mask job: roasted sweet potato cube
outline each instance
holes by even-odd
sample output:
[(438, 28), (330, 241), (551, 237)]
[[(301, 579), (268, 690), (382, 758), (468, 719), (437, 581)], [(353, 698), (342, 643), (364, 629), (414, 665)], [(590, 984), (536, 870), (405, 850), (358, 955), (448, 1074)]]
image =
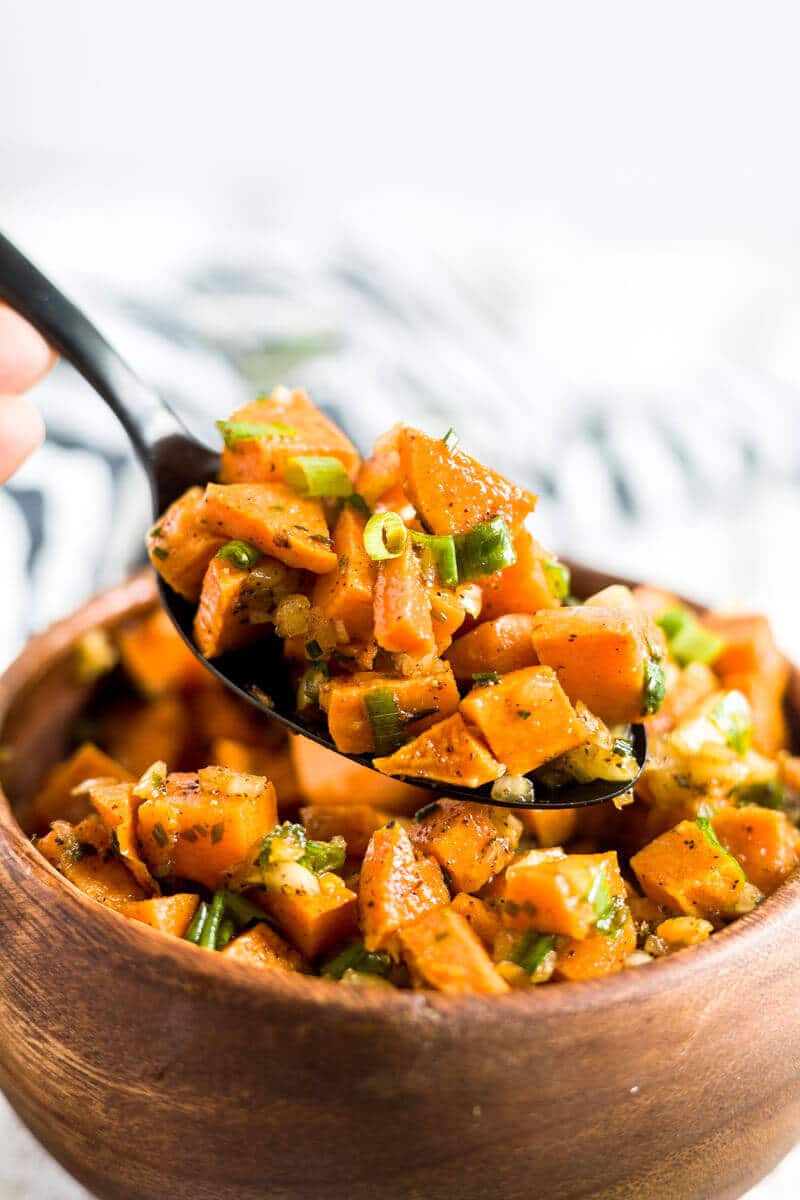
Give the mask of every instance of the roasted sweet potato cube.
[(445, 657), (449, 661), (458, 683), (471, 683), (475, 674), (495, 672), (501, 675), (538, 664), (538, 660), (532, 641), (533, 618), (531, 614), (518, 613), (505, 615), (483, 622), (458, 638), (448, 650)]
[(279, 387), (269, 396), (245, 405), (231, 415), (230, 422), (254, 425), (285, 426), (288, 432), (272, 432), (269, 436), (229, 439), (231, 444), (222, 450), (222, 483), (272, 482), (283, 479), (286, 463), (295, 456), (333, 457), (341, 461), (351, 479), (355, 477), (360, 461), (357, 450), (339, 428), (313, 404), (305, 392)]
[(191, 893), (178, 893), (168, 896), (160, 896), (145, 900), (128, 902), (120, 906), (119, 911), (124, 915), (175, 937), (183, 938), (193, 918), (199, 903), (199, 896)]
[(426, 790), (385, 777), (322, 746), (308, 738), (292, 735), (290, 739), (290, 751), (300, 793), (314, 806), (335, 806), (366, 805), (392, 813), (412, 814), (428, 802), (430, 796)]
[(284, 893), (279, 891), (254, 894), (288, 938), (307, 958), (312, 959), (341, 942), (358, 936), (357, 895), (348, 888), (340, 877), (333, 873), (325, 873), (319, 877), (320, 892), (312, 894)]
[(89, 794), (91, 804), (111, 836), (117, 852), (134, 878), (145, 890), (148, 895), (158, 892), (158, 887), (140, 856), (137, 837), (137, 811), (141, 802), (135, 791), (132, 783), (97, 780), (91, 788)]
[(123, 766), (101, 750), (93, 742), (84, 742), (68, 758), (51, 769), (45, 777), (39, 790), (34, 797), (31, 814), (33, 827), (37, 832), (48, 829), (53, 820), (62, 819), (74, 824), (89, 813), (88, 791), (73, 795), (74, 790), (87, 780), (103, 778), (121, 781), (133, 781), (133, 775)]
[(586, 730), (576, 715), (553, 670), (547, 666), (533, 666), (501, 676), (499, 683), (474, 688), (461, 702), (461, 712), (482, 734), (495, 757), (513, 774), (526, 774), (557, 756), (582, 744), (586, 739)]
[(260, 922), (236, 937), (223, 949), (222, 954), (229, 959), (250, 964), (261, 969), (274, 969), (301, 972), (308, 970), (308, 964), (301, 954), (289, 944), (265, 922)]
[(351, 804), (347, 805), (302, 807), (300, 811), (300, 816), (309, 838), (321, 841), (329, 841), (336, 836), (344, 837), (349, 857), (362, 857), (374, 832), (392, 819), (392, 815), (367, 805)]
[[(322, 705), (327, 712), (329, 731), (338, 749), (349, 754), (370, 753), (375, 751), (374, 737), (364, 698), (369, 692), (379, 688), (390, 690), (398, 707), (406, 720), (405, 727), (411, 737), (457, 710), (459, 698), (455, 680), (448, 665), (434, 673), (404, 677), (385, 675), (375, 672), (357, 672), (352, 675), (335, 678), (319, 692)], [(414, 713), (424, 714), (414, 720)]]
[(469, 924), (487, 950), (491, 951), (496, 935), (500, 932), (502, 925), (498, 911), (484, 900), (471, 894), (460, 892), (452, 899), (452, 908), (462, 916)]
[(699, 944), (708, 938), (713, 931), (713, 924), (701, 918), (684, 916), (669, 918), (659, 923), (656, 928), (655, 934), (670, 952), (690, 946)]
[(482, 740), (468, 727), (461, 714), (457, 712), (440, 721), (389, 756), (376, 757), (372, 764), (383, 774), (425, 779), (455, 786), (476, 787), (497, 779), (503, 772), (503, 767), (492, 755)]
[(506, 614), (532, 614), (544, 609), (560, 607), (560, 599), (554, 594), (547, 577), (546, 564), (554, 559), (538, 542), (526, 527), (522, 526), (512, 535), (517, 558), (516, 563), (482, 580), (483, 606), (481, 612), (482, 619), (487, 621)]
[(165, 611), (159, 607), (145, 617), (138, 619), (122, 628), (117, 637), (121, 661), (128, 675), (142, 694), (152, 698), (167, 692), (180, 691), (203, 684), (204, 670), (183, 640)]
[(630, 954), (636, 949), (637, 938), (635, 925), (630, 915), (622, 913), (621, 927), (612, 934), (592, 933), (583, 939), (567, 938), (557, 944), (554, 978), (574, 981), (594, 978), (621, 970)]
[(74, 827), (64, 820), (54, 822), (50, 833), (37, 841), (37, 848), (47, 860), (81, 891), (98, 902), (117, 909), (126, 902), (146, 899), (147, 894), (135, 881), (114, 851), (111, 836), (97, 815), (91, 814)]
[(371, 952), (391, 945), (398, 930), (415, 920), (430, 908), (447, 903), (449, 896), (438, 865), (428, 857), (423, 871), (410, 839), (404, 828), (397, 822), (391, 822), (372, 836), (363, 861), (360, 877), (358, 903), (360, 922), (366, 947)]
[(518, 814), (525, 829), (535, 837), (539, 847), (553, 847), (564, 846), (575, 833), (578, 825), (578, 809), (554, 809), (549, 811), (545, 810), (520, 810)]
[(763, 893), (770, 894), (790, 875), (800, 862), (800, 833), (784, 813), (755, 805), (746, 805), (739, 808), (725, 808), (715, 815), (712, 822), (715, 833), (726, 850), (738, 861), (749, 881)]
[(380, 563), (375, 587), (374, 604), (374, 626), (375, 638), (379, 646), (390, 652), (406, 653), (415, 658), (420, 658), (433, 653), (436, 647), (430, 598), (424, 581), (420, 562), (414, 545), (409, 538), (402, 553), (397, 557)]
[(486, 950), (467, 920), (450, 906), (432, 910), (400, 930), (398, 936), (403, 956), (409, 968), (415, 987), (429, 988), (449, 994), (479, 993), (500, 994), (508, 991), (508, 986), (497, 972)]
[(194, 639), (203, 656), (210, 659), (245, 646), (263, 636), (264, 631), (262, 626), (250, 623), (245, 595), (248, 579), (248, 572), (223, 559), (213, 558), (204, 577), (200, 599), (193, 626)]
[(751, 910), (758, 901), (760, 893), (748, 881), (742, 868), (733, 856), (717, 843), (716, 837), (695, 821), (685, 820), (649, 843), (631, 859), (631, 865), (644, 892), (667, 912), (702, 917), (717, 925)]
[(153, 761), (181, 762), (189, 738), (190, 720), (188, 707), (182, 698), (173, 694), (164, 694), (145, 705), (124, 703), (108, 710), (103, 719), (103, 737), (111, 755), (136, 777), (141, 776)]
[(374, 620), (373, 609), (377, 565), (368, 557), (362, 540), (367, 517), (348, 506), (342, 510), (333, 531), (333, 549), (337, 559), (337, 568), (317, 578), (312, 596), (312, 605), (328, 619), (343, 622), (350, 640), (367, 640), (372, 637)]
[(547, 852), (532, 851), (515, 860), (506, 870), (503, 915), (504, 924), (511, 928), (527, 928), (582, 939), (594, 932), (598, 920), (609, 920), (614, 915), (610, 910), (616, 900), (625, 901), (625, 887), (619, 871), (616, 853), (578, 854), (547, 857)]
[(457, 590), (435, 585), (428, 588), (428, 593), (436, 653), (442, 655), (451, 644), (455, 633), (465, 621), (466, 611), (462, 597)]
[(521, 823), (516, 817), (482, 804), (443, 799), (430, 806), (409, 829), (414, 846), (436, 859), (445, 871), (454, 892), (476, 892), (512, 860), (522, 829)]
[(196, 486), (189, 489), (168, 508), (148, 535), (147, 546), (150, 559), (156, 570), (173, 590), (192, 602), (198, 599), (204, 575), (209, 563), (226, 539), (210, 531), (199, 519), (204, 490)]
[(247, 483), (224, 485), (211, 483), (206, 488), (201, 507), (201, 515), (204, 525), (210, 532), (227, 540), (241, 539), (256, 547), (264, 554), (277, 559), (292, 567), (303, 568), (320, 575), (337, 568), (337, 560), (329, 535), (322, 502), (317, 499), (299, 496), (291, 487), (282, 483)]

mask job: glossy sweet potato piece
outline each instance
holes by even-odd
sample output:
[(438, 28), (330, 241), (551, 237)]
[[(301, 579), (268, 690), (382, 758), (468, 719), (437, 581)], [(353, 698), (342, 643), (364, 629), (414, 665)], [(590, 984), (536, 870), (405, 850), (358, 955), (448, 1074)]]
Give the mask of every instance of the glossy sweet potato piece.
[(800, 863), (800, 833), (784, 813), (755, 805), (746, 805), (739, 808), (724, 808), (711, 819), (715, 833), (724, 847), (738, 861), (749, 881), (764, 894), (772, 894)]
[(384, 774), (432, 780), (456, 786), (477, 787), (497, 779), (502, 773), (502, 766), (492, 755), (484, 743), (467, 725), (460, 713), (455, 713), (446, 719), (440, 721), (389, 756), (376, 757), (372, 764)]
[(422, 872), (411, 841), (405, 829), (398, 822), (391, 822), (372, 835), (363, 862), (359, 882), (358, 910), (366, 948), (371, 951), (385, 948), (391, 944), (398, 930), (414, 921), (430, 908), (447, 903), (449, 896), (438, 865), (428, 859)]
[(433, 652), (436, 646), (433, 630), (430, 599), (423, 580), (421, 567), (413, 544), (409, 539), (401, 556), (380, 563), (374, 597), (374, 632), (379, 646), (388, 651), (406, 653), (417, 659)]
[(201, 516), (206, 529), (226, 539), (241, 539), (258, 548), (263, 554), (276, 558), (291, 567), (303, 568), (320, 575), (337, 568), (337, 559), (333, 549), (321, 500), (299, 496), (289, 485), (281, 483), (264, 483), (220, 485), (212, 483), (206, 487), (201, 507)]
[(576, 715), (552, 668), (548, 666), (533, 666), (502, 676), (499, 683), (476, 687), (461, 701), (461, 712), (467, 720), (477, 727), (497, 759), (513, 774), (525, 774), (553, 758), (582, 744), (586, 739), (586, 730)]
[(732, 675), (759, 674), (773, 679), (777, 686), (784, 685), (788, 675), (788, 667), (784, 657), (776, 644), (769, 620), (766, 616), (755, 614), (726, 614), (710, 612), (703, 615), (703, 626), (722, 639), (724, 645), (714, 664), (714, 668), (727, 687), (726, 677)]
[(454, 911), (459, 913), (469, 924), (481, 942), (487, 950), (491, 951), (496, 937), (503, 927), (497, 909), (490, 906), (485, 900), (473, 895), (462, 892), (453, 897), (451, 906)]
[(48, 861), (79, 889), (95, 901), (117, 909), (126, 902), (146, 899), (146, 892), (136, 883), (131, 874), (115, 854), (109, 832), (96, 814), (91, 814), (74, 827), (64, 820), (54, 822), (50, 833), (37, 841), (37, 848)]
[(460, 595), (456, 590), (434, 585), (428, 589), (428, 594), (436, 653), (440, 655), (450, 646), (454, 635), (464, 622), (466, 615), (466, 611)]
[(317, 578), (312, 595), (312, 605), (330, 620), (344, 622), (350, 640), (366, 640), (371, 638), (373, 630), (373, 602), (375, 589), (376, 567), (367, 554), (362, 541), (366, 517), (349, 506), (342, 509), (333, 532), (333, 548), (337, 558), (337, 569)]
[(554, 809), (549, 811), (545, 810), (520, 810), (518, 814), (526, 830), (534, 836), (540, 847), (552, 847), (565, 845), (575, 833), (578, 825), (578, 809)]
[(335, 457), (341, 462), (352, 479), (356, 476), (360, 461), (359, 453), (340, 429), (314, 405), (304, 391), (279, 387), (269, 396), (248, 404), (233, 413), (229, 421), (284, 426), (294, 431), (274, 436), (239, 440), (223, 449), (221, 479), (223, 483), (271, 482), (283, 479), (287, 461), (294, 456)]
[(205, 774), (175, 773), (168, 775), (163, 793), (142, 803), (138, 811), (138, 833), (143, 855), (155, 877), (173, 876), (198, 881), (213, 890), (223, 885), (228, 871), (242, 861), (256, 841), (272, 830), (277, 823), (277, 804), (273, 784), (262, 777), (238, 775), (222, 770), (218, 779), (205, 780)]
[(397, 445), (400, 454), (401, 476), (408, 497), (427, 528), (434, 534), (451, 534), (469, 531), (476, 525), (494, 516), (502, 517), (512, 532), (520, 526), (527, 515), (535, 508), (536, 497), (457, 449), (450, 451), (442, 439), (436, 439), (409, 427), (403, 427), (399, 433)]
[(302, 955), (287, 942), (265, 922), (261, 922), (237, 936), (221, 951), (228, 959), (246, 963), (261, 969), (275, 969), (302, 972), (308, 970), (308, 964)]
[(554, 558), (538, 542), (524, 525), (515, 532), (513, 537), (517, 560), (515, 564), (480, 581), (483, 594), (482, 620), (491, 620), (498, 616), (521, 613), (532, 614), (542, 609), (556, 608), (560, 606), (560, 600), (553, 593), (545, 571), (545, 563)]
[(485, 994), (503, 994), (509, 987), (497, 972), (486, 950), (466, 919), (450, 906), (432, 910), (399, 931), (398, 937), (404, 959), (408, 965), (415, 987), (432, 989), (448, 994), (480, 993)]
[(412, 814), (428, 802), (429, 794), (426, 790), (385, 777), (368, 768), (344, 758), (307, 738), (293, 735), (290, 739), (290, 752), (302, 796), (314, 806), (327, 806), (366, 805), (398, 814)]
[(392, 819), (391, 814), (362, 804), (331, 806), (309, 806), (301, 808), (300, 817), (310, 839), (329, 842), (334, 836), (344, 837), (349, 857), (362, 857), (374, 832)]
[(179, 893), (168, 896), (162, 896), (140, 901), (125, 902), (118, 910), (124, 915), (175, 937), (183, 938), (193, 918), (199, 903), (199, 896), (191, 893)]
[(684, 916), (669, 918), (656, 925), (655, 936), (663, 943), (668, 952), (675, 951), (690, 946), (699, 944), (708, 938), (713, 931), (713, 924), (701, 918)]
[(203, 577), (210, 561), (226, 540), (208, 530), (200, 521), (200, 510), (203, 497), (203, 488), (191, 487), (168, 508), (147, 536), (148, 553), (153, 566), (170, 587), (188, 600), (196, 601), (199, 596)]
[(695, 821), (684, 820), (649, 843), (631, 859), (631, 865), (645, 894), (668, 912), (702, 917), (717, 925), (751, 910), (758, 901), (759, 893), (748, 881), (739, 863), (727, 852), (716, 845)]
[[(327, 715), (330, 734), (339, 750), (351, 754), (374, 752), (374, 737), (364, 698), (369, 692), (379, 688), (390, 689), (402, 713), (408, 716), (406, 728), (410, 737), (457, 710), (459, 698), (456, 684), (449, 665), (433, 674), (402, 677), (385, 675), (375, 672), (360, 672), (332, 679), (327, 687), (320, 690), (320, 698)], [(417, 720), (410, 719), (417, 712), (427, 714)]]
[(203, 655), (209, 659), (240, 648), (263, 636), (263, 626), (251, 624), (244, 595), (249, 573), (220, 558), (213, 558), (204, 577), (200, 599), (193, 626), (194, 640)]
[(401, 483), (400, 455), (397, 446), (401, 425), (397, 425), (376, 439), (373, 454), (362, 463), (356, 478), (355, 491), (363, 496), (369, 508), (374, 509), (378, 501)]
[(410, 826), (411, 841), (421, 851), (434, 857), (445, 871), (453, 891), (476, 892), (512, 860), (520, 838), (522, 825), (516, 817), (495, 810), (486, 805), (444, 799), (436, 802)]
[(503, 924), (510, 928), (533, 929), (543, 932), (561, 934), (580, 940), (593, 933), (600, 913), (593, 897), (604, 886), (610, 897), (625, 901), (625, 887), (619, 871), (616, 852), (545, 857), (541, 851), (533, 851), (515, 860), (506, 870), (503, 915)]
[(254, 893), (254, 897), (273, 918), (287, 937), (307, 958), (312, 959), (336, 945), (358, 935), (357, 895), (348, 888), (338, 874), (326, 873), (319, 877), (320, 892), (313, 894), (305, 894), (274, 892)]
[(90, 789), (89, 795), (91, 804), (111, 836), (115, 849), (138, 884), (150, 895), (157, 893), (159, 889), (140, 855), (137, 837), (137, 813), (140, 802), (133, 784), (124, 782), (97, 781)]
[(533, 615), (525, 613), (504, 615), (481, 623), (457, 639), (444, 656), (450, 663), (458, 682), (471, 682), (474, 674), (493, 671), (503, 674), (538, 664), (538, 658), (533, 646)]
[(189, 713), (186, 704), (177, 695), (165, 694), (144, 705), (122, 705), (108, 712), (103, 723), (104, 739), (112, 756), (136, 777), (141, 776), (153, 761), (181, 762), (190, 732)]
[(773, 756), (790, 745), (790, 738), (788, 722), (784, 707), (785, 680), (782, 675), (746, 674), (739, 675), (731, 673), (724, 676), (725, 688), (739, 690), (747, 699), (750, 707), (752, 727), (751, 740), (753, 748), (765, 755)]
[(635, 924), (628, 913), (624, 918), (620, 929), (612, 936), (596, 932), (583, 939), (568, 938), (557, 944), (554, 978), (573, 981), (595, 978), (621, 970), (630, 954), (636, 949), (637, 939)]
[(639, 720), (645, 711), (645, 668), (651, 658), (655, 639), (647, 619), (634, 612), (589, 606), (577, 606), (541, 612), (535, 618), (533, 642), (540, 661), (554, 669), (564, 690), (571, 701), (582, 700), (590, 710), (608, 724), (623, 723)]
[(231, 739), (266, 749), (276, 747), (283, 742), (285, 735), (278, 725), (252, 706), (240, 699), (217, 681), (208, 671), (203, 671), (206, 677), (203, 687), (191, 696), (190, 705), (192, 723), (200, 737), (207, 741), (217, 738)]
[(102, 751), (93, 742), (83, 742), (71, 756), (51, 769), (45, 777), (33, 800), (31, 818), (34, 829), (39, 832), (48, 829), (53, 820), (62, 819), (74, 824), (86, 816), (89, 810), (88, 793), (73, 794), (73, 790), (86, 780), (104, 778), (121, 781), (133, 781), (133, 775), (120, 764)]
[(175, 628), (166, 612), (159, 607), (145, 617), (126, 626), (117, 634), (117, 642), (123, 667), (142, 695), (153, 698), (166, 692), (180, 691), (203, 684), (204, 671)]

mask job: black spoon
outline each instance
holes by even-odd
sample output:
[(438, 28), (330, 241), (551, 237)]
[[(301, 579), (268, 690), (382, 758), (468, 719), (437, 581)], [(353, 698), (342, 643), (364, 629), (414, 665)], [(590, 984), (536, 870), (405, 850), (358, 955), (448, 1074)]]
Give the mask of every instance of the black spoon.
[[(149, 479), (155, 517), (191, 485), (204, 484), (217, 477), (220, 455), (194, 439), (166, 403), (135, 374), (87, 319), (13, 244), (0, 234), (0, 298), (29, 321), (85, 379), (119, 418)], [(295, 710), (295, 694), (277, 637), (209, 662), (200, 655), (192, 640), (193, 608), (159, 580), (163, 605), (195, 656), (230, 689), (293, 732), (307, 736), (339, 754), (327, 733), (300, 721)], [(407, 782), (459, 799), (509, 807), (540, 809), (586, 806), (601, 803), (629, 791), (638, 778), (620, 783), (600, 781), (549, 788), (535, 781), (533, 800), (492, 799), (490, 784), (474, 790), (413, 778)], [(647, 752), (646, 731), (639, 723), (632, 728), (633, 753), (642, 772)], [(365, 755), (346, 756), (372, 769), (371, 759)]]

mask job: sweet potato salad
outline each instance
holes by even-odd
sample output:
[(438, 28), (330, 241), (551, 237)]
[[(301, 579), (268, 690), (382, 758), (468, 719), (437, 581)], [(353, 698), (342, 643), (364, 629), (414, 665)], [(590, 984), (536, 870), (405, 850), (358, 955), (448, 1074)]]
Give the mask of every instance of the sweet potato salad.
[[(75, 669), (94, 691), (69, 757), (52, 769), (21, 816), (43, 855), (80, 891), (131, 919), (258, 970), (318, 974), (340, 985), (498, 994), (560, 980), (584, 980), (643, 965), (703, 941), (774, 892), (800, 862), (800, 759), (793, 757), (783, 706), (789, 671), (764, 616), (694, 610), (658, 588), (614, 585), (595, 595), (574, 597), (566, 568), (537, 542), (531, 527), (535, 498), (458, 450), (451, 432), (439, 439), (401, 425), (382, 437), (366, 461), (303, 393), (281, 390), (220, 422), (225, 444), (220, 482), (190, 490), (166, 512), (148, 537), (151, 560), (170, 586), (196, 606), (195, 637), (204, 655), (212, 659), (277, 635), (295, 672), (298, 714), (325, 726), (342, 752), (372, 757), (378, 772), (283, 729), (226, 691), (193, 657), (160, 609), (135, 617), (110, 633), (93, 632), (75, 649)], [(637, 780), (618, 800), (588, 809), (517, 810), (510, 802), (564, 782)], [(445, 785), (474, 786), (491, 783), (493, 805), (449, 799)], [(631, 750), (630, 725), (647, 726), (650, 755), (641, 776)], [(439, 781), (446, 791), (432, 795), (413, 780)]]

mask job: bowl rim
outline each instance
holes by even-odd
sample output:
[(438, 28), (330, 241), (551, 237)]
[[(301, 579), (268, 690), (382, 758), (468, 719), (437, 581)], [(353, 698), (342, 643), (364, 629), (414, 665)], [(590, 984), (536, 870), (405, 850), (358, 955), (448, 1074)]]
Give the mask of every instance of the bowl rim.
[[(728, 925), (701, 944), (641, 966), (585, 981), (561, 981), (549, 988), (513, 989), (504, 995), (445, 995), (435, 991), (344, 987), (321, 977), (281, 971), (265, 972), (253, 966), (216, 955), (136, 921), (92, 900), (55, 869), (40, 853), (21, 828), (5, 793), (0, 787), (0, 836), (30, 872), (57, 890), (78, 919), (84, 917), (105, 937), (129, 942), (143, 957), (143, 964), (160, 973), (167, 959), (190, 981), (236, 990), (252, 1001), (289, 1000), (294, 1006), (364, 1012), (399, 1019), (424, 1009), (451, 1018), (459, 1014), (491, 1020), (493, 1013), (548, 1016), (583, 1014), (632, 1002), (643, 1002), (655, 991), (686, 985), (694, 978), (720, 968), (729, 959), (744, 955), (755, 961), (760, 941), (768, 942), (783, 924), (788, 924), (800, 906), (800, 867), (754, 910)], [(0, 677), (0, 735), (9, 708), (17, 696), (33, 686), (87, 630), (110, 626), (150, 606), (157, 596), (155, 581), (146, 567), (123, 582), (101, 592), (72, 613), (32, 638)]]

